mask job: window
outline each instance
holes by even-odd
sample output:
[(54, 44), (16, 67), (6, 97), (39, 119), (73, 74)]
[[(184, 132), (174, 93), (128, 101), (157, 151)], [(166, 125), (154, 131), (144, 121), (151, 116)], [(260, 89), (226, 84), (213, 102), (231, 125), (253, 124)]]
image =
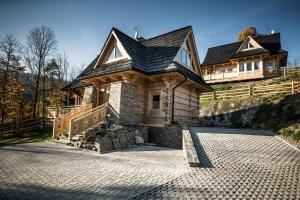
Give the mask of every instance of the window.
[(254, 62), (254, 68), (255, 70), (259, 70), (259, 65), (260, 65), (259, 61), (255, 61), (257, 62)]
[(247, 65), (247, 71), (252, 71), (252, 62), (248, 62)]
[(273, 71), (273, 63), (272, 62), (268, 62), (267, 65), (268, 71), (271, 72)]
[(184, 49), (182, 49), (182, 64), (187, 65), (187, 56), (188, 54), (186, 50)]
[(183, 46), (182, 47), (177, 54), (175, 60), (184, 65), (190, 68), (192, 68), (193, 64), (193, 63), (190, 51), (189, 45), (187, 41), (183, 44)]
[(221, 73), (225, 73), (225, 69), (221, 69), (221, 71), (220, 69)]
[(247, 49), (254, 48), (254, 47), (249, 41), (247, 44)]
[(155, 109), (159, 109), (160, 107), (160, 95), (154, 95), (152, 99), (152, 108)]
[(112, 50), (108, 59), (108, 61), (113, 60), (117, 58), (122, 57), (122, 55), (116, 44), (115, 44)]
[(227, 71), (229, 73), (233, 71), (233, 69), (232, 68), (228, 68)]
[(244, 63), (240, 63), (239, 68), (240, 73), (241, 72), (244, 71)]

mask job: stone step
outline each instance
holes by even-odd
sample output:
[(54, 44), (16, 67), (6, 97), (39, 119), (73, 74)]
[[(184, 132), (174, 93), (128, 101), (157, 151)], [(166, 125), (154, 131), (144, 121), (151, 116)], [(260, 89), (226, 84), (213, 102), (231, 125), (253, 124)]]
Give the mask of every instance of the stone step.
[(83, 136), (85, 135), (78, 135), (80, 134), (76, 135), (70, 139), (73, 141), (77, 141), (85, 137)]

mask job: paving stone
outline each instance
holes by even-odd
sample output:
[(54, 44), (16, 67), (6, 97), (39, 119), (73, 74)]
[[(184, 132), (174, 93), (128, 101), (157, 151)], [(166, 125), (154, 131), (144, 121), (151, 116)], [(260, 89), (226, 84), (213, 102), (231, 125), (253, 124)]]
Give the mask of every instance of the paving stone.
[(187, 167), (181, 151), (155, 147), (136, 147), (117, 152), (100, 155), (96, 152), (76, 149), (65, 145), (42, 142), (7, 146), (0, 148), (0, 199), (53, 199), (57, 200), (96, 199), (300, 199), (300, 152), (292, 148), (285, 143), (271, 135), (249, 130), (225, 129), (200, 127), (191, 129), (197, 153), (202, 163), (202, 167), (192, 168)]
[[(271, 134), (267, 132), (249, 130), (245, 130), (221, 128), (214, 128), (198, 127), (191, 129), (192, 134), (195, 145), (202, 167), (191, 169), (191, 172), (185, 174), (144, 194), (137, 195), (135, 199), (145, 199), (152, 198), (169, 199), (166, 194), (174, 192), (173, 187), (179, 195), (185, 194), (185, 199), (300, 199), (300, 152), (292, 148), (276, 138)], [(195, 186), (191, 191), (189, 186)], [(199, 198), (193, 197), (196, 193)]]

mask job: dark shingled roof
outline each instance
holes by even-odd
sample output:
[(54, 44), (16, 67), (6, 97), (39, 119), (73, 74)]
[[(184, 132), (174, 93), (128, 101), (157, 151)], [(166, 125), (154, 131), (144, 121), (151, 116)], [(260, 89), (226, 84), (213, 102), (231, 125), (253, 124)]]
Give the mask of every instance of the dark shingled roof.
[(190, 70), (178, 65), (173, 63), (173, 61), (177, 53), (184, 41), (188, 35), (192, 30), (192, 26), (187, 26), (152, 38), (139, 40), (139, 41), (132, 38), (114, 27), (110, 32), (114, 31), (124, 48), (128, 54), (132, 59), (130, 60), (122, 60), (106, 64), (101, 64), (101, 66), (94, 67), (96, 63), (99, 56), (74, 80), (75, 81), (69, 84), (73, 87), (68, 86), (64, 88), (74, 88), (74, 85), (76, 86), (78, 80), (80, 80), (97, 76), (109, 74), (129, 70), (134, 70), (142, 73), (148, 75), (176, 71), (196, 82), (203, 85), (209, 89), (211, 88), (205, 84), (201, 77)]
[(201, 66), (204, 66), (229, 62), (230, 59), (243, 57), (245, 56), (249, 56), (267, 53), (268, 54), (272, 55), (277, 54), (284, 53), (288, 52), (282, 49), (281, 50), (280, 33), (277, 33), (273, 34), (254, 37), (253, 38), (256, 42), (264, 48), (265, 49), (257, 49), (237, 52), (241, 45), (242, 45), (243, 41), (239, 42), (232, 43), (220, 46), (209, 48), (203, 63), (202, 62)]

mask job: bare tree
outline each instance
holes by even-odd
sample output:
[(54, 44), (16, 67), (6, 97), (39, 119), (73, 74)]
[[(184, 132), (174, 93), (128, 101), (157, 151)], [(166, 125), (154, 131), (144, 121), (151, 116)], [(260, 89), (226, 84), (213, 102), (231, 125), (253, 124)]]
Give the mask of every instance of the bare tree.
[(85, 64), (83, 63), (79, 66), (72, 66), (69, 71), (68, 76), (68, 80), (71, 81), (75, 80), (78, 75), (82, 72), (83, 72), (85, 68)]
[(40, 82), (42, 78), (42, 87), (43, 117), (45, 117), (45, 103), (46, 99), (45, 92), (45, 82), (46, 74), (45, 65), (47, 57), (51, 55), (57, 46), (57, 41), (54, 32), (50, 28), (43, 26), (37, 27), (30, 30), (27, 39), (27, 45), (25, 61), (31, 72), (34, 76), (35, 82), (35, 89), (33, 107), (33, 119), (36, 115), (37, 104), (39, 96)]
[(57, 74), (59, 82), (61, 83), (59, 87), (60, 90), (64, 85), (66, 82), (68, 78), (69, 65), (68, 58), (65, 53), (61, 54), (58, 54), (55, 59), (57, 64)]
[(18, 55), (21, 49), (21, 45), (20, 44), (14, 36), (13, 34), (7, 34), (0, 42), (0, 58), (1, 90), (1, 99), (0, 103), (1, 107), (1, 120), (2, 124), (4, 123), (6, 114), (5, 112), (6, 102), (9, 87), (8, 86), (9, 81), (17, 79), (17, 75), (18, 71), (22, 70), (19, 63), (20, 58), (19, 55)]

